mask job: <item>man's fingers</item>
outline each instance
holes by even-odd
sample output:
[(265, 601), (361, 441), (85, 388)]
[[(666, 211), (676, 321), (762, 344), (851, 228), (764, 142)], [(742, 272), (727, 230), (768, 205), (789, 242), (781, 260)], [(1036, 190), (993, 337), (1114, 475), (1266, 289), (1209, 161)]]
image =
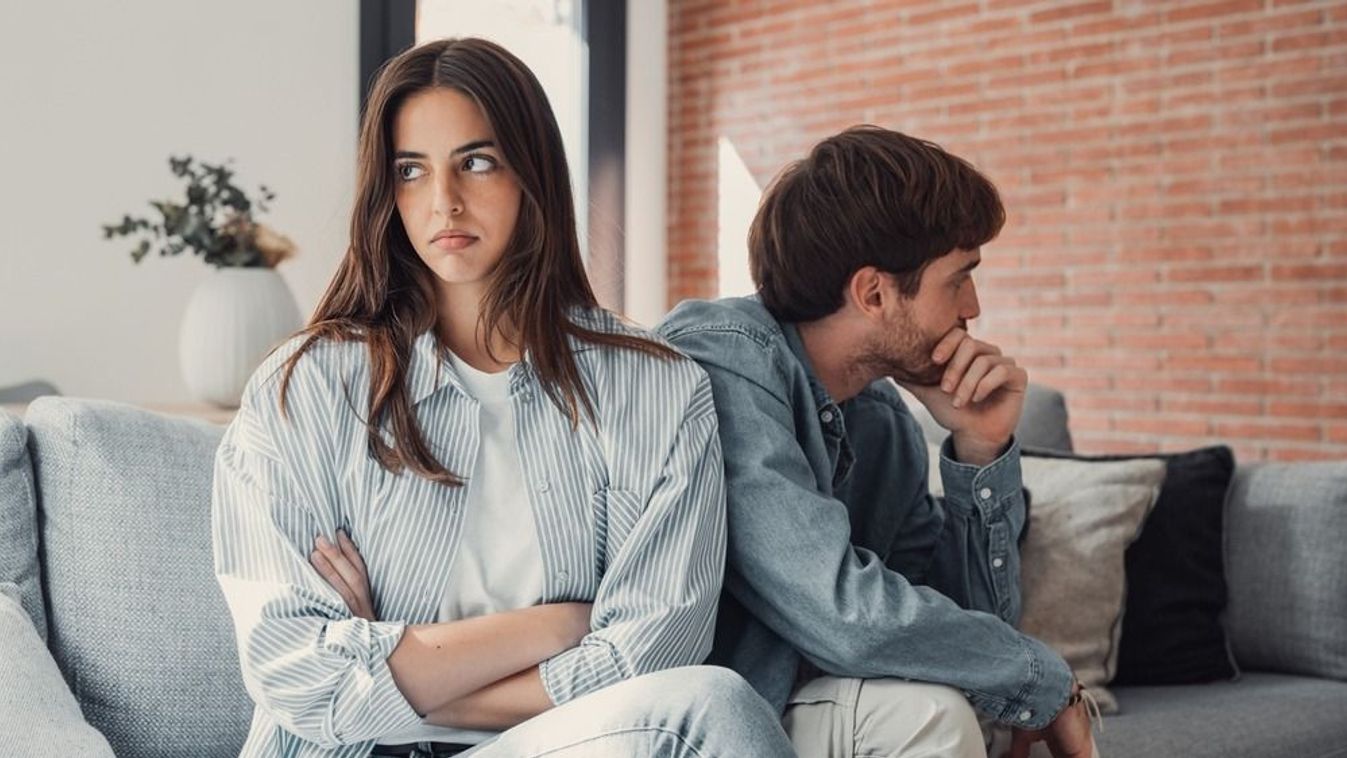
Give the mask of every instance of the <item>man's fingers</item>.
[(979, 342), (969, 337), (958, 344), (952, 356), (946, 364), (946, 368), (941, 383), (941, 388), (948, 393), (953, 393), (973, 359), (979, 354)]
[(932, 352), (932, 361), (938, 365), (944, 365), (953, 354), (960, 343), (969, 336), (963, 328), (955, 328), (946, 334), (942, 339), (938, 341)]
[(1022, 388), (1027, 385), (1027, 372), (1016, 364), (1012, 358), (999, 358), (999, 363), (991, 368), (975, 387), (971, 399), (972, 403), (981, 403), (997, 391), (1003, 388)]
[(1032, 743), (1037, 740), (1035, 732), (1029, 732), (1016, 729), (1013, 731), (1012, 742), (1009, 750), (1005, 753), (1003, 758), (1029, 758), (1030, 750)]

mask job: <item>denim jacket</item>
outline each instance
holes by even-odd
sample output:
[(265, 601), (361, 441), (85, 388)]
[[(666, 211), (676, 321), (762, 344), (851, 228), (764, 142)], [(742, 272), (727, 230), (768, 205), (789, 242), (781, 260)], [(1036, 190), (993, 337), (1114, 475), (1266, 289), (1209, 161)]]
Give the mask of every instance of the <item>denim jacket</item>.
[(934, 498), (928, 488), (928, 454), (921, 430), (890, 381), (878, 381), (840, 405), (829, 397), (809, 363), (795, 326), (777, 322), (755, 297), (683, 302), (656, 330), (703, 366), (711, 378), (726, 468), (729, 538), (725, 584), (710, 662), (736, 669), (778, 710), (783, 709), (804, 661), (829, 674), (862, 678), (895, 677), (961, 688), (974, 707), (1004, 724), (1037, 730), (1053, 720), (1068, 699), (1072, 674), (1064, 660), (1049, 647), (1013, 628), (1020, 611), (1018, 538), (1027, 520), (1017, 441), (996, 461), (981, 467), (956, 462), (950, 440), (943, 444), (940, 466), (946, 497)]

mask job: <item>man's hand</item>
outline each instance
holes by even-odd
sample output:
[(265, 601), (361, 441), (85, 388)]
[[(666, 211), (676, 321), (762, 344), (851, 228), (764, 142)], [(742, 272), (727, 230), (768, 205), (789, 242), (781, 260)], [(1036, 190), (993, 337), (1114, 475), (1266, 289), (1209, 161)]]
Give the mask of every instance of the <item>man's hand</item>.
[(353, 615), (371, 621), (376, 621), (366, 567), (355, 545), (342, 530), (337, 530), (338, 543), (334, 545), (320, 534), (315, 541), (315, 548), (310, 557), (311, 563), (320, 574), (342, 597)]
[(1014, 729), (1010, 748), (1003, 758), (1029, 758), (1032, 742), (1046, 741), (1050, 752), (1054, 758), (1093, 758), (1093, 745), (1089, 713), (1086, 707), (1086, 703), (1082, 700), (1065, 708), (1052, 723), (1043, 729), (1033, 731)]
[(973, 338), (963, 328), (955, 328), (937, 343), (932, 354), (933, 363), (946, 368), (939, 386), (926, 386), (902, 383), (930, 412), (936, 422), (951, 432), (959, 461), (979, 465), (990, 463), (1004, 451), (1020, 419), (1028, 380), (1027, 372), (993, 345)]

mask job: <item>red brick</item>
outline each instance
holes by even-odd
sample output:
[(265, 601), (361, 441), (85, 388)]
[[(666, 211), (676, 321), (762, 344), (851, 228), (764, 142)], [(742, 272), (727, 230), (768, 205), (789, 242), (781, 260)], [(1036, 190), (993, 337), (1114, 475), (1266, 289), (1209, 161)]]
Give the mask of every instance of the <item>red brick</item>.
[(1118, 431), (1167, 436), (1203, 436), (1210, 433), (1211, 427), (1207, 420), (1198, 418), (1183, 418), (1170, 416), (1148, 415), (1135, 417), (1120, 417), (1114, 419), (1114, 426)]
[(1214, 416), (1259, 416), (1263, 413), (1262, 403), (1258, 400), (1164, 397), (1161, 403), (1161, 412), (1165, 414), (1176, 413), (1187, 413)]
[(1308, 423), (1268, 422), (1226, 422), (1218, 421), (1213, 424), (1213, 433), (1220, 437), (1249, 438), (1265, 440), (1283, 440), (1316, 441), (1321, 440), (1321, 432), (1318, 424)]

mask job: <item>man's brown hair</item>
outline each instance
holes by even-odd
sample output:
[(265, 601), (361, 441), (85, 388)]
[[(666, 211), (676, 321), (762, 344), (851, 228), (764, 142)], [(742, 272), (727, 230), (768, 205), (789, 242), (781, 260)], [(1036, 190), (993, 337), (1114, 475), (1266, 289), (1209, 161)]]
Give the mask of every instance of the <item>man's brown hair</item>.
[(875, 126), (856, 126), (820, 142), (807, 157), (786, 167), (767, 190), (750, 229), (748, 245), (751, 273), (765, 307), (778, 319), (788, 322), (814, 321), (840, 309), (846, 284), (857, 270), (870, 265), (896, 276), (903, 296), (915, 296), (923, 270), (932, 261), (956, 249), (972, 250), (995, 238), (1005, 222), (1005, 213), (995, 186), (969, 163), (929, 142)]

